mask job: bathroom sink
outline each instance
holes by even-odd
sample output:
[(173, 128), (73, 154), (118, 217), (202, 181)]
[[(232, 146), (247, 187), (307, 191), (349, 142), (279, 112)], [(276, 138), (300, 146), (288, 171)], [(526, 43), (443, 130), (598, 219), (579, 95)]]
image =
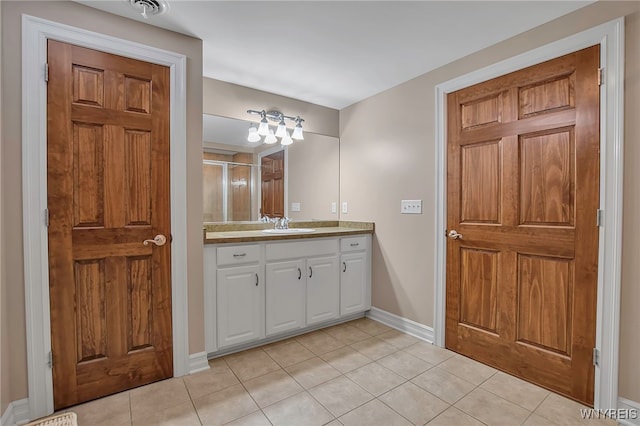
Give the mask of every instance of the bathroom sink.
[(278, 234), (298, 234), (314, 232), (315, 230), (316, 229), (306, 228), (291, 228), (287, 229), (266, 229), (262, 230), (263, 233)]

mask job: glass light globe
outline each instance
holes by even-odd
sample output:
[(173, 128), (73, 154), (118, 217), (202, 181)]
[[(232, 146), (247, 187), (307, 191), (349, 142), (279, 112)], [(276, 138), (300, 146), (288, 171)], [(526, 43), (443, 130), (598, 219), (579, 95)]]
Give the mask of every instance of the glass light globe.
[(277, 139), (275, 135), (274, 134), (273, 130), (269, 130), (269, 134), (265, 137), (265, 143), (268, 144), (273, 144), (277, 142)]
[(261, 141), (261, 137), (258, 133), (258, 129), (254, 126), (256, 125), (252, 125), (249, 129), (247, 138), (248, 142), (252, 142), (253, 143)]
[(285, 131), (283, 136), (281, 140), (281, 145), (286, 146), (286, 145), (290, 145), (294, 142), (293, 141), (288, 132)]

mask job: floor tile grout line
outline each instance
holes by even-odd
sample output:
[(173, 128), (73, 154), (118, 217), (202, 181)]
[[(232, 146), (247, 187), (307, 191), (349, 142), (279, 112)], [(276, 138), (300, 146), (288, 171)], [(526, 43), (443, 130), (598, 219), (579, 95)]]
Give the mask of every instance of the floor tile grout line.
[[(525, 421), (534, 414), (535, 414), (538, 408), (552, 395), (554, 395), (554, 393), (550, 391), (547, 392), (549, 392), (545, 397), (538, 405), (535, 409), (531, 411), (531, 413), (527, 418)], [(551, 422), (554, 426), (558, 424), (553, 420), (549, 419), (543, 415), (539, 414), (538, 415), (543, 418), (547, 421)]]
[[(484, 422), (472, 414), (459, 407), (456, 407), (455, 405), (470, 394), (476, 390), (480, 388), (480, 386), (496, 374), (497, 374), (497, 370), (494, 374), (485, 380), (456, 401), (452, 406), (457, 409), (485, 425), (488, 424)], [(504, 400), (508, 402), (506, 399), (492, 393), (492, 392), (486, 391), (495, 396)], [(516, 405), (519, 407), (521, 407), (513, 402), (512, 404)], [(483, 388), (481, 390), (487, 391)], [(522, 425), (524, 423), (524, 422), (520, 424)], [(460, 376), (455, 376), (458, 377)]]
[[(375, 398), (395, 412), (399, 415), (404, 418), (411, 423), (417, 426), (416, 424), (407, 418), (392, 407), (383, 400), (380, 397), (389, 393), (403, 385), (407, 383), (411, 383), (409, 380), (408, 380), (403, 383), (398, 385), (384, 393), (380, 395), (375, 397)], [(412, 383), (412, 384), (416, 386), (448, 405), (445, 409), (439, 412), (436, 416), (432, 417), (429, 422), (453, 405), (447, 402), (427, 391)]]
[(310, 391), (312, 389), (321, 386), (322, 384), (319, 384), (307, 390), (310, 396), (319, 403), (319, 404), (333, 415), (336, 420), (348, 413), (377, 398), (376, 396), (372, 394), (357, 383), (352, 380), (346, 376), (346, 373), (343, 373), (339, 376), (323, 383), (324, 384), (332, 380), (336, 380), (343, 377), (351, 382), (358, 387), (363, 391), (368, 394), (372, 396), (372, 399), (368, 400), (348, 411), (344, 413), (339, 416), (335, 416), (328, 407), (327, 407), (313, 395)]
[[(536, 406), (533, 410), (528, 409), (530, 408), (525, 407), (518, 403), (510, 400), (501, 395), (494, 392), (489, 389), (482, 387), (482, 385), (488, 382), (492, 378), (502, 371), (499, 371), (488, 379), (483, 382), (479, 387), (483, 390), (492, 394), (517, 406), (533, 413), (542, 403), (549, 396), (550, 392), (546, 389), (537, 386), (531, 383), (527, 382), (526, 383), (548, 393)], [(511, 376), (509, 377), (518, 378), (515, 376)], [(509, 373), (504, 373), (507, 374)]]
[(200, 424), (201, 425), (205, 424), (204, 423), (195, 405), (195, 403), (188, 386), (187, 386), (185, 381), (185, 385), (187, 389), (187, 390), (192, 406)]
[[(386, 403), (378, 397), (374, 398), (379, 401), (381, 403), (406, 420), (411, 424), (415, 426), (421, 426), (419, 425), (418, 425), (406, 417), (402, 414)], [(439, 412), (438, 415), (440, 414)]]
[[(238, 380), (238, 384), (241, 385), (244, 390), (249, 396), (252, 400), (258, 409), (258, 410), (254, 411), (246, 415), (254, 414), (256, 411), (260, 410), (267, 419), (273, 426), (273, 424), (270, 420), (262, 410), (262, 409), (245, 386), (236, 373), (224, 357), (220, 358), (223, 360), (232, 373), (236, 378)], [(240, 416), (240, 417), (230, 420), (227, 424), (244, 417), (245, 416)], [(224, 388), (227, 389), (232, 386), (235, 386), (235, 384)], [(205, 424), (202, 422), (201, 420), (201, 424)], [(268, 372), (264, 375), (269, 374)], [(262, 376), (257, 376), (260, 377)]]
[(132, 402), (131, 399), (131, 392), (129, 391), (127, 391), (128, 395), (129, 407), (129, 411), (130, 425), (133, 426)]
[[(227, 363), (227, 364), (234, 374), (240, 383), (243, 383), (247, 381), (255, 379), (259, 377), (261, 377), (274, 372), (278, 370), (275, 370), (269, 371), (260, 375), (253, 377), (247, 379), (243, 382), (232, 367)], [(259, 349), (264, 353), (275, 363), (279, 370), (284, 370), (284, 368), (282, 367), (271, 357), (269, 355), (265, 350), (260, 347), (256, 347), (258, 348), (253, 348), (250, 350), (254, 350)], [(234, 354), (237, 354), (242, 352), (238, 352)]]
[[(484, 379), (477, 386), (481, 385), (492, 377), (500, 371), (488, 365), (480, 363), (470, 358), (466, 358), (464, 359), (468, 359), (474, 362), (490, 368), (494, 370), (494, 371), (491, 375)], [(467, 379), (456, 373), (443, 368), (443, 370), (444, 370), (455, 376), (468, 382), (474, 384)], [(454, 357), (451, 357), (446, 360), (442, 361), (439, 365)]]

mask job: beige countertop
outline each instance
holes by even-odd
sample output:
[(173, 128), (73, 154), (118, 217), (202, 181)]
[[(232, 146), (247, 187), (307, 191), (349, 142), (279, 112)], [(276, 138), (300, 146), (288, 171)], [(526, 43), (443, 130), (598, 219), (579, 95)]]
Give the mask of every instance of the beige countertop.
[[(260, 224), (260, 229), (255, 229), (255, 223), (250, 226), (243, 225), (233, 226), (232, 224), (216, 225), (205, 225), (204, 230), (204, 244), (235, 243), (284, 240), (295, 239), (303, 239), (353, 235), (366, 234), (373, 234), (374, 230), (374, 224), (367, 222), (358, 222), (334, 221), (332, 222), (292, 222), (289, 228), (314, 228), (313, 232), (294, 234), (271, 234), (262, 232), (263, 229), (273, 228), (273, 224)], [(248, 227), (253, 229), (245, 229)]]

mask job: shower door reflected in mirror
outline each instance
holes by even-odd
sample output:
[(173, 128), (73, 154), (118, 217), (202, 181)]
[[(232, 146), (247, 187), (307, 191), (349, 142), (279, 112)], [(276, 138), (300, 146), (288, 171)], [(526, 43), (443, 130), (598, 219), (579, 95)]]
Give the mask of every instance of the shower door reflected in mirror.
[(227, 154), (221, 154), (205, 153), (203, 163), (203, 222), (249, 221), (256, 219), (252, 217), (253, 190), (256, 173), (256, 167), (251, 163), (253, 158), (252, 154), (239, 153), (231, 155)]

